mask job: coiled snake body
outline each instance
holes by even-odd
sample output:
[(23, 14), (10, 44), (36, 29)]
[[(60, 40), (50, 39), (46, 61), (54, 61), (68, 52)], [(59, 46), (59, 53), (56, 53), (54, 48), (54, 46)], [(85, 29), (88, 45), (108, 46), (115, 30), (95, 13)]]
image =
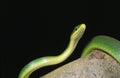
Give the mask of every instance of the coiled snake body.
[[(29, 78), (30, 74), (36, 70), (43, 67), (51, 65), (54, 65), (62, 62), (68, 58), (74, 50), (76, 47), (78, 42), (84, 33), (85, 29), (86, 29), (86, 25), (85, 24), (81, 24), (77, 26), (76, 26), (73, 31), (70, 37), (70, 39), (69, 43), (67, 47), (60, 55), (56, 56), (49, 56), (38, 58), (32, 61), (23, 67), (22, 70), (21, 70), (18, 78)], [(100, 49), (104, 51), (112, 56), (119, 62), (120, 62), (120, 41), (117, 40), (111, 37), (107, 36), (104, 36), (100, 35), (102, 36), (97, 36), (93, 38), (86, 48), (84, 50), (82, 53), (81, 57), (85, 57), (87, 54), (91, 52), (91, 50), (96, 49)]]

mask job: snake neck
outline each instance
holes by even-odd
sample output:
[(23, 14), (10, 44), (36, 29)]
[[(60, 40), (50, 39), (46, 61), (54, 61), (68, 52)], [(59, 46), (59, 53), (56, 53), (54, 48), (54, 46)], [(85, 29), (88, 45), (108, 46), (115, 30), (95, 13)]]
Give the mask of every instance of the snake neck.
[(63, 53), (58, 56), (58, 58), (61, 58), (61, 62), (65, 60), (72, 54), (75, 49), (77, 45), (78, 41), (70, 40), (69, 44), (68, 45), (68, 46)]

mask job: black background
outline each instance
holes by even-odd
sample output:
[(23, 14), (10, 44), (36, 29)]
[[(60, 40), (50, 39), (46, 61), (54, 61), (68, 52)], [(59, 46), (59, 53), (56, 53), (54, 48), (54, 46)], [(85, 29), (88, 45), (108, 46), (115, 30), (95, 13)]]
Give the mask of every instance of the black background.
[[(14, 21), (11, 21), (15, 24), (13, 26), (9, 27), (7, 37), (7, 51), (2, 54), (2, 78), (17, 78), (18, 75), (22, 67), (32, 60), (37, 58), (39, 57), (51, 55), (57, 55), (64, 51), (68, 44), (70, 35), (74, 27), (78, 25), (78, 24), (85, 23), (87, 27), (84, 36), (83, 36), (73, 54), (64, 62), (60, 64), (54, 66), (50, 66), (43, 68), (40, 69), (34, 72), (31, 76), (31, 78), (37, 78), (41, 75), (43, 75), (60, 66), (78, 58), (79, 58), (82, 51), (87, 44), (94, 36), (99, 35), (106, 35), (111, 36), (119, 40), (120, 40), (119, 35), (120, 34), (119, 27), (119, 19), (118, 15), (119, 15), (117, 6), (112, 7), (111, 4), (103, 2), (93, 1), (95, 2), (92, 2), (84, 1), (77, 4), (71, 5), (73, 4), (64, 5), (68, 8), (62, 7), (63, 6), (61, 3), (59, 8), (58, 6), (57, 8), (57, 4), (52, 7), (53, 8), (47, 9), (43, 6), (42, 10), (38, 8), (37, 9), (33, 9), (29, 8), (27, 10), (22, 8), (23, 9), (16, 10), (21, 14), (26, 14), (24, 15), (17, 15), (13, 17), (9, 17), (14, 19)], [(34, 11), (34, 13), (28, 13), (32, 11)], [(37, 11), (39, 10), (40, 12)]]
[(0, 16), (8, 16), (8, 0), (4, 0), (0, 2), (2, 3), (0, 6), (0, 12), (1, 10)]

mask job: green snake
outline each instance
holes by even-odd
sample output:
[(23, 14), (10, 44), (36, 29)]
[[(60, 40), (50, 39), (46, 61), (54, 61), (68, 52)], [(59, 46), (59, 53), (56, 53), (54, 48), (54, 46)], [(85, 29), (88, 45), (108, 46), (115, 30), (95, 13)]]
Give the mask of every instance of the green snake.
[[(67, 47), (60, 55), (54, 56), (49, 56), (38, 58), (32, 61), (23, 67), (22, 70), (21, 70), (18, 78), (29, 78), (29, 77), (31, 74), (32, 73), (36, 70), (38, 69), (46, 66), (58, 64), (62, 62), (68, 58), (72, 53), (76, 47), (79, 41), (83, 35), (85, 31), (86, 27), (86, 25), (85, 24), (81, 24), (77, 26), (76, 26), (73, 31), (70, 37), (70, 39), (69, 43)], [(91, 41), (83, 51), (81, 57), (84, 57), (92, 51), (90, 50), (97, 49), (102, 50), (107, 53), (109, 54), (120, 63), (120, 41), (118, 41), (118, 40), (108, 36), (101, 35), (99, 36), (94, 37)]]

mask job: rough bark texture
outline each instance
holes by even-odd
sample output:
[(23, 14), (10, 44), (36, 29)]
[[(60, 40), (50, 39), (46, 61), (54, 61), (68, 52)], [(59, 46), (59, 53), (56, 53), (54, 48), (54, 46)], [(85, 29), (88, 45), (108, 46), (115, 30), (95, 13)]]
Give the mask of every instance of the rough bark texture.
[(103, 52), (98, 50), (94, 50), (84, 58), (80, 58), (63, 66), (49, 73), (42, 77), (39, 78), (120, 78), (120, 63), (119, 63), (114, 59), (110, 56)]

